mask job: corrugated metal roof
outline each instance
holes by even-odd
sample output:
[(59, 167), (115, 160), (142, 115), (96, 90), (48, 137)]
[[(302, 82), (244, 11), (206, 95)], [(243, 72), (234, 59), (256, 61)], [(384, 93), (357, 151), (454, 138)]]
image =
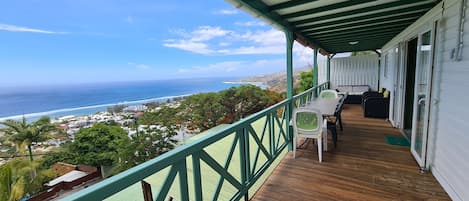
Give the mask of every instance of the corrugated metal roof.
[(294, 0), (290, 1), (280, 0), (226, 0), (236, 7), (244, 10), (256, 17), (283, 30), (288, 30), (294, 32), (297, 37), (297, 41), (312, 48), (319, 47), (329, 53), (335, 53), (370, 50), (374, 50), (378, 49), (436, 5), (441, 0)]

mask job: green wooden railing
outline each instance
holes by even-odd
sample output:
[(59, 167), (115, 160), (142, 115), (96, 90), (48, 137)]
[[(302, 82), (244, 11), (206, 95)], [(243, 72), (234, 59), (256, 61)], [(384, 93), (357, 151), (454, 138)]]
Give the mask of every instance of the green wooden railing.
[(64, 199), (85, 201), (98, 200), (144, 200), (143, 186), (150, 186), (152, 193), (146, 191), (146, 198), (151, 197), (155, 200), (167, 200), (171, 198), (175, 200), (231, 200), (250, 199), (249, 195), (253, 195), (270, 174), (271, 166), (277, 164), (285, 154), (287, 149), (292, 143), (292, 134), (288, 124), (290, 115), (287, 115), (293, 108), (306, 103), (322, 90), (328, 88), (329, 84), (327, 82), (294, 96), (291, 100), (285, 100), (264, 110), (252, 115), (216, 132), (207, 134), (192, 142), (179, 147), (151, 160), (123, 172), (69, 196)]

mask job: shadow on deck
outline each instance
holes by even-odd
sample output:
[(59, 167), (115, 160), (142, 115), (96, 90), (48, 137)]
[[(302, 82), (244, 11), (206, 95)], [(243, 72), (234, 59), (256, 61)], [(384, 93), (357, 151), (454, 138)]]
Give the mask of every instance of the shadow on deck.
[(318, 162), (317, 147), (310, 141), (305, 144), (302, 149), (298, 149), (296, 159), (292, 159), (292, 153), (288, 153), (251, 200), (255, 201), (290, 200), (451, 200), (433, 176), (429, 173), (420, 173), (418, 165), (411, 156), (409, 147), (396, 146), (387, 144), (385, 140), (385, 135), (392, 135), (401, 136), (400, 132), (383, 119), (364, 118), (360, 105), (346, 105), (343, 112), (344, 132), (339, 131), (338, 142), (338, 147), (334, 149), (329, 139), (329, 152), (324, 152), (322, 164)]

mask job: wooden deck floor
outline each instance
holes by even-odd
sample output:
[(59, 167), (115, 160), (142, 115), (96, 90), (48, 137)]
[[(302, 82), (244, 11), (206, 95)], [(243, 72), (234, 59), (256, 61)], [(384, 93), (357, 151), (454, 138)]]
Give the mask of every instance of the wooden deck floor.
[(385, 142), (384, 135), (401, 135), (398, 130), (394, 129), (385, 120), (379, 119), (364, 118), (360, 105), (346, 105), (343, 113), (344, 131), (339, 133), (338, 146), (335, 150), (329, 142), (329, 152), (324, 152), (322, 164), (318, 162), (316, 145), (310, 142), (304, 145), (303, 149), (297, 150), (297, 157), (293, 160), (291, 152), (286, 156), (261, 188), (254, 196), (252, 200), (257, 201), (290, 200), (398, 200), (451, 200), (431, 173), (420, 173), (418, 166), (411, 155), (409, 147), (404, 147), (389, 145)]

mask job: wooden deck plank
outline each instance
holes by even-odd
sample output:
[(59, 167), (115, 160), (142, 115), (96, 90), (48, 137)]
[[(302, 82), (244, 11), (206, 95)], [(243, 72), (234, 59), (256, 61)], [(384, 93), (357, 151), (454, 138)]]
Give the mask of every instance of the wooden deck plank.
[(360, 105), (346, 105), (343, 114), (344, 132), (339, 131), (338, 147), (334, 149), (329, 143), (330, 152), (323, 152), (323, 163), (318, 162), (316, 147), (311, 141), (307, 142), (302, 149), (297, 150), (297, 157), (293, 160), (291, 152), (287, 155), (252, 199), (254, 201), (293, 200), (403, 200), (451, 200), (446, 193), (430, 173), (420, 173), (418, 165), (412, 157), (408, 146), (404, 147), (389, 145), (385, 142), (385, 135), (392, 135), (401, 136), (400, 132), (383, 119), (364, 118)]

